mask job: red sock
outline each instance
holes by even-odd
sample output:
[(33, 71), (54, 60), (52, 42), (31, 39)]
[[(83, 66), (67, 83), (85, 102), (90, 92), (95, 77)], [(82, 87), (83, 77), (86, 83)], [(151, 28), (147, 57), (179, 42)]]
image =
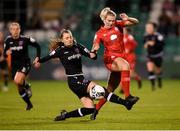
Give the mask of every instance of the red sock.
[(101, 107), (106, 103), (106, 99), (104, 98), (102, 99), (100, 99), (98, 103), (97, 103), (95, 108), (97, 109), (95, 110), (100, 110)]
[(130, 71), (128, 70), (125, 70), (121, 71), (121, 86), (125, 96), (125, 98), (129, 96), (130, 94), (130, 88), (129, 90), (130, 86)]

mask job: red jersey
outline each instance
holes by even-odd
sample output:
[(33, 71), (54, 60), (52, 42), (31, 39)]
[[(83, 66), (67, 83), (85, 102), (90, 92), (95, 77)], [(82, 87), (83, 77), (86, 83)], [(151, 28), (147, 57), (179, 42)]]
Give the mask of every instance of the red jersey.
[(100, 28), (96, 33), (94, 40), (94, 44), (100, 44), (102, 41), (102, 45), (103, 44), (105, 48), (104, 55), (108, 56), (111, 55), (120, 54), (125, 52), (123, 40), (123, 28), (125, 25), (125, 21), (116, 20), (115, 25), (115, 26), (109, 29), (107, 29), (103, 27)]
[(136, 46), (137, 48), (137, 43), (133, 36), (129, 34), (124, 34), (124, 40), (125, 52), (128, 53), (134, 53)]

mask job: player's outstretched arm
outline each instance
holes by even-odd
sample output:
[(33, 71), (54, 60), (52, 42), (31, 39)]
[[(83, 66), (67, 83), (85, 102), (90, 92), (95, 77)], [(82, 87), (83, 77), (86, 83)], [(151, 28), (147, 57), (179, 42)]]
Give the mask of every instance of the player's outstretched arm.
[(124, 13), (122, 13), (119, 15), (121, 19), (126, 21), (125, 24), (125, 26), (129, 26), (134, 25), (139, 23), (139, 20), (135, 18), (131, 17), (130, 17), (126, 14)]

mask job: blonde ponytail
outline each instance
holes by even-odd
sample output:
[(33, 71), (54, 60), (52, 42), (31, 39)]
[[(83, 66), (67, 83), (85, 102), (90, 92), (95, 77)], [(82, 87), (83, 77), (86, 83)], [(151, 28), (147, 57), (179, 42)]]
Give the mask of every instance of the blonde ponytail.
[(50, 38), (50, 43), (49, 47), (50, 51), (55, 50), (58, 46), (62, 45), (62, 43), (60, 39), (58, 38), (52, 38), (51, 40)]

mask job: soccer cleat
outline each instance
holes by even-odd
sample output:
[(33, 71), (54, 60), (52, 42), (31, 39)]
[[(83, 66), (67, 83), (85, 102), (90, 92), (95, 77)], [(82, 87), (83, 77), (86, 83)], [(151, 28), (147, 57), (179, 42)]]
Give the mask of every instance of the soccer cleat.
[(131, 110), (133, 106), (135, 103), (128, 101), (127, 100), (125, 106), (127, 110)]
[(139, 99), (139, 97), (134, 96), (130, 95), (124, 99), (127, 101), (129, 101), (135, 104)]
[(31, 110), (33, 107), (32, 103), (28, 103), (30, 104), (27, 104), (26, 110)]
[(60, 115), (55, 117), (54, 121), (61, 121), (66, 119), (67, 110), (66, 112), (66, 110), (62, 110)]
[(97, 111), (96, 108), (90, 117), (91, 120), (95, 120), (98, 113), (98, 109)]
[(30, 86), (30, 84), (26, 84), (25, 87), (26, 93), (27, 93), (29, 98), (33, 97), (32, 96), (31, 84)]

